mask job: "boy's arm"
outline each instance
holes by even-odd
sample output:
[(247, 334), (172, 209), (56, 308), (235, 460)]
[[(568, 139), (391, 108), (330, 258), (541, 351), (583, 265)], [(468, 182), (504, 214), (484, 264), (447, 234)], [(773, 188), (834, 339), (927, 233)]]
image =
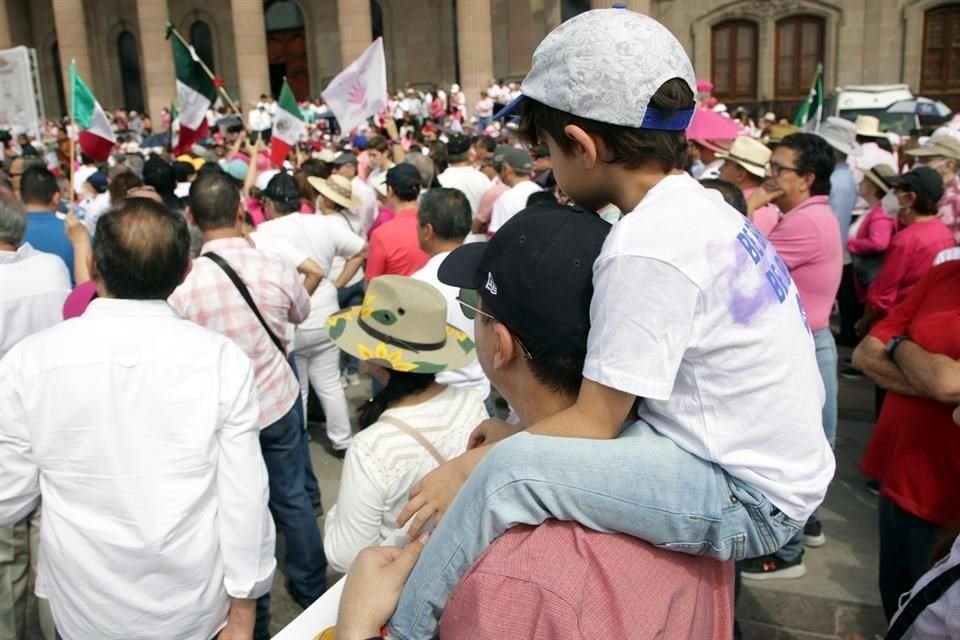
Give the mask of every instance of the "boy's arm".
[(577, 401), (574, 405), (528, 428), (528, 432), (540, 435), (583, 438), (610, 439), (617, 436), (633, 405), (635, 397), (631, 394), (608, 387), (584, 378)]

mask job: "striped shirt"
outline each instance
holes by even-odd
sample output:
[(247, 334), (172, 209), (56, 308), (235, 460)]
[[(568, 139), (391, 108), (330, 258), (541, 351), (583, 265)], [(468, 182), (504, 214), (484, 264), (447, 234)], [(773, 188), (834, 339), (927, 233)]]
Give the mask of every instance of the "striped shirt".
[[(300, 386), (284, 354), (279, 351), (226, 273), (214, 261), (201, 258), (195, 260), (187, 278), (168, 299), (169, 304), (183, 317), (233, 340), (253, 362), (260, 409), (259, 425), (261, 429), (268, 427), (286, 414), (299, 396)], [(260, 312), (273, 332), (289, 350), (289, 323), (299, 324), (309, 316), (310, 298), (296, 269), (282, 258), (253, 248), (244, 238), (227, 238), (210, 241), (203, 245), (201, 253), (215, 252), (233, 268), (247, 287)]]

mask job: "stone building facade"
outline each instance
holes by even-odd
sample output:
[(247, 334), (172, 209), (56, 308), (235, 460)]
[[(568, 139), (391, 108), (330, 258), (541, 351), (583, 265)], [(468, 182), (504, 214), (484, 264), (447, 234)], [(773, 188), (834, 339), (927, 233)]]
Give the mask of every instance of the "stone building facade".
[[(383, 35), (388, 67), (388, 84), (393, 88), (460, 82), (472, 104), (490, 78), (520, 79), (527, 70), (533, 49), (543, 36), (562, 21), (592, 7), (610, 6), (613, 0), (203, 0), (0, 0), (0, 48), (23, 45), (36, 49), (47, 115), (64, 114), (69, 88), (63, 85), (72, 58), (105, 107), (158, 111), (174, 99), (173, 67), (169, 44), (164, 40), (166, 23), (171, 21), (224, 81), (226, 89), (246, 107), (263, 92), (275, 91), (286, 75), (300, 98), (317, 95), (343, 66), (358, 56), (375, 37)], [(698, 77), (713, 79), (718, 97), (728, 104), (752, 104), (760, 108), (789, 108), (807, 92), (817, 62), (824, 63), (826, 88), (855, 84), (907, 83), (917, 93), (941, 98), (960, 110), (960, 2), (941, 0), (631, 0), (622, 4), (657, 18), (673, 31), (691, 55)]]

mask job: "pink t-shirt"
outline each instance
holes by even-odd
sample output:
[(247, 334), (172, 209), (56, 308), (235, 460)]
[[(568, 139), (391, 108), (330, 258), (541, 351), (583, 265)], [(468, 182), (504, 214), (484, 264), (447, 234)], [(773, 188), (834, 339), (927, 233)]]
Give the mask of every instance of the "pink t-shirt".
[(813, 332), (829, 327), (829, 318), (840, 283), (843, 265), (843, 257), (839, 224), (828, 202), (828, 196), (812, 196), (787, 212), (767, 237), (788, 268), (797, 287), (808, 323)]
[(506, 532), (476, 561), (452, 594), (440, 622), (440, 637), (446, 640), (499, 640), (507, 637), (529, 640), (577, 640), (617, 638), (636, 640), (680, 640), (730, 637), (733, 627), (733, 563), (664, 550), (623, 534), (600, 533), (571, 522), (549, 520), (537, 527), (517, 526)]

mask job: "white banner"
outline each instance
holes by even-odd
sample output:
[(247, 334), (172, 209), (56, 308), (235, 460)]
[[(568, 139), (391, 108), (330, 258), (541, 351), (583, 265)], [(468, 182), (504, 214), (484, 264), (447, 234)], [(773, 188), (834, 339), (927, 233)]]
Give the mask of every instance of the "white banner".
[(31, 132), (35, 135), (39, 134), (40, 115), (38, 107), (38, 100), (33, 79), (30, 50), (21, 46), (14, 48), (0, 51), (0, 128), (15, 134)]
[(375, 115), (385, 108), (387, 95), (385, 62), (382, 38), (377, 38), (364, 52), (361, 56), (334, 78), (322, 94), (325, 102), (338, 120), (341, 131), (345, 134), (364, 124), (367, 118)]

